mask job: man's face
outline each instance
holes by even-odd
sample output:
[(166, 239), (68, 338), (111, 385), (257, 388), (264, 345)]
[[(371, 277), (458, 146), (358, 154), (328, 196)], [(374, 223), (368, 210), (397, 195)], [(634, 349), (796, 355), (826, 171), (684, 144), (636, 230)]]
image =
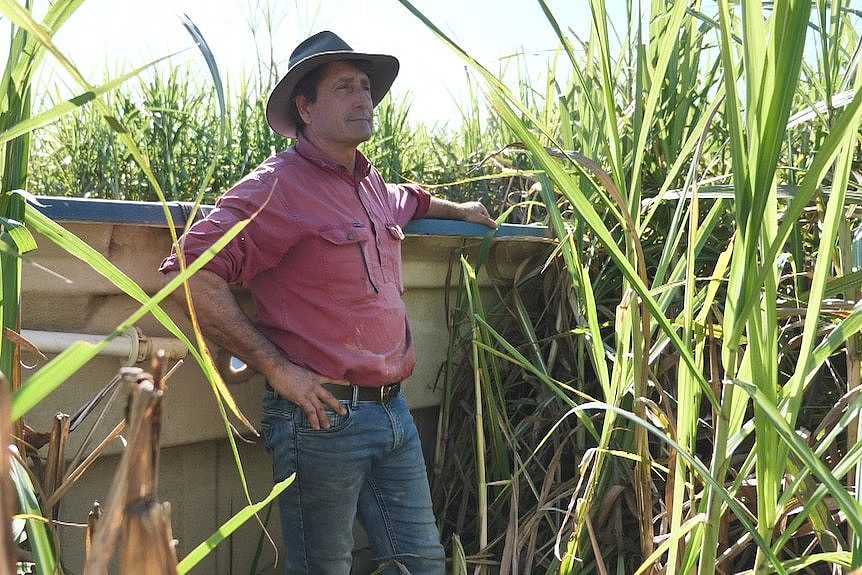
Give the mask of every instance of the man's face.
[(330, 64), (318, 86), (316, 102), (311, 102), (303, 96), (297, 96), (297, 108), (305, 124), (304, 133), (311, 138), (321, 143), (355, 147), (370, 138), (372, 130), (373, 107), (370, 82), (367, 74), (346, 61), (337, 61)]

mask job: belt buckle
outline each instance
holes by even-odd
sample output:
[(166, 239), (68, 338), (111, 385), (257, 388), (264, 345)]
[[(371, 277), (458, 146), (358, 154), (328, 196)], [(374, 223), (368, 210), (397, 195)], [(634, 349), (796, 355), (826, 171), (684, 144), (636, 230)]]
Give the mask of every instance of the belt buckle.
[(397, 384), (388, 384), (390, 385), (380, 386), (380, 403), (385, 404), (390, 402), (397, 394)]

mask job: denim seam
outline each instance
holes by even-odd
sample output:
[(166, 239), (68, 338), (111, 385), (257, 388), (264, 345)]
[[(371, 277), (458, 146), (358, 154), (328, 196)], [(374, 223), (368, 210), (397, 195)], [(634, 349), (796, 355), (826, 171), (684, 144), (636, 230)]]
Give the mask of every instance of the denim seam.
[(389, 511), (382, 496), (382, 493), (373, 479), (369, 478), (367, 481), (372, 491), (379, 506), (392, 552), (390, 557), (376, 558), (387, 561), (393, 560), (401, 555), (395, 531), (393, 527)]
[[(286, 423), (292, 426), (294, 430), (290, 447), (294, 463), (295, 480), (290, 488), (298, 491), (297, 497), (294, 501), (297, 508), (297, 512), (300, 527), (299, 531), (301, 539), (300, 544), (302, 551), (302, 558), (303, 568), (307, 573), (309, 562), (308, 551), (305, 537), (304, 516), (302, 502), (302, 484), (301, 477), (299, 473), (299, 460), (298, 447), (297, 443), (299, 439), (298, 434), (298, 427), (295, 420)], [(289, 550), (284, 550), (289, 553)]]

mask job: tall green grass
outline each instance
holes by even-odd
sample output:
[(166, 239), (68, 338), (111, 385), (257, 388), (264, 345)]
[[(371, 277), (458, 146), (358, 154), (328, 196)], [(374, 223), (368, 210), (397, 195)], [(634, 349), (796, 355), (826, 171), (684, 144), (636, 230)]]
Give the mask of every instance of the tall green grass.
[[(508, 453), (473, 463), (484, 477), (501, 462), (515, 467), (453, 502), (450, 488), (443, 498), (444, 526), (457, 534), (477, 565), (496, 564), (501, 572), (552, 570), (563, 572), (797, 572), (819, 563), (857, 567), (862, 561), (857, 546), (862, 511), (844, 480), (858, 462), (858, 448), (843, 435), (859, 412), (855, 391), (834, 409), (808, 415), (802, 408), (811, 386), (842, 396), (844, 378), (832, 379), (820, 370), (828, 360), (840, 373), (845, 344), (855, 346), (859, 311), (846, 306), (839, 315), (822, 307), (828, 288), (849, 271), (836, 240), (853, 212), (846, 193), (856, 186), (862, 96), (859, 91), (860, 16), (845, 2), (650, 2), (645, 19), (636, 13), (639, 3), (628, 3), (629, 21), (618, 44), (611, 38), (606, 2), (591, 1), (592, 27), (587, 38), (574, 37), (541, 0), (538, 4), (571, 66), (573, 81), (563, 87), (550, 80), (545, 101), (525, 100), (455, 44), (407, 0), (400, 2), (462, 56), (483, 83), (487, 99), (541, 172), (542, 196), (559, 244), (563, 297), (538, 315), (526, 316), (508, 299), (503, 300), (516, 332), (469, 329), (466, 340), (512, 365), (515, 373), (490, 367), (472, 352), (476, 390), (477, 451), (491, 436), (504, 438)], [(499, 531), (465, 542), (466, 517), (485, 514), (486, 489), (497, 492)], [(533, 415), (513, 411), (491, 419), (477, 407), (495, 402), (532, 406)], [(487, 308), (466, 304), (458, 308), (474, 324), (488, 321)], [(790, 115), (821, 103), (827, 108), (788, 129)], [(565, 364), (545, 373), (563, 341), (571, 352)], [(546, 418), (570, 404), (576, 405), (553, 424)], [(840, 90), (850, 92), (840, 107), (828, 107)], [(544, 532), (535, 529), (537, 508), (546, 524)], [(816, 429), (806, 440), (797, 431), (801, 425)], [(548, 532), (560, 533), (554, 554)], [(452, 523), (447, 508), (462, 506)], [(821, 416), (834, 427), (817, 428)]]
[[(9, 384), (14, 391), (20, 388), (19, 349), (13, 338), (7, 337), (7, 332), (18, 333), (20, 329), (21, 258), (35, 247), (35, 242), (23, 224), (25, 220), (25, 200), (13, 191), (26, 188), (29, 164), (30, 138), (29, 132), (25, 131), (10, 138), (4, 138), (0, 152), (0, 172), (2, 179), (0, 186), (0, 227), (2, 231), (3, 249), (0, 255), (0, 281), (2, 285), (2, 301), (0, 305), (0, 324), (4, 331), (0, 344), (0, 371), (3, 375), (3, 385)], [(32, 81), (33, 75), (45, 53), (45, 46), (39, 37), (39, 31), (13, 25), (10, 30), (11, 36), (9, 52), (0, 87), (0, 132), (7, 134), (31, 117)], [(26, 523), (28, 536), (31, 542), (35, 560), (46, 571), (56, 571), (58, 563), (57, 554), (42, 523), (32, 517), (42, 515), (32, 486), (22, 466), (16, 461), (13, 466), (14, 472), (13, 479), (21, 506), (31, 517)], [(74, 2), (58, 2), (49, 9), (45, 17), (45, 24), (54, 30), (62, 25), (78, 5)], [(5, 2), (0, 6), (10, 19), (17, 17), (27, 20), (27, 13), (17, 3)], [(19, 422), (15, 435), (19, 438), (23, 436)]]
[[(202, 82), (184, 67), (161, 67), (120, 86), (105, 96), (105, 104), (132, 135), (154, 174), (155, 183), (142, 175), (135, 156), (129, 153), (116, 130), (105, 120), (101, 111), (92, 107), (79, 108), (34, 134), (37, 151), (31, 159), (30, 190), (39, 195), (158, 201), (160, 192), (170, 201), (194, 202), (199, 198), (210, 205), (224, 191), (270, 155), (281, 151), (288, 144), (268, 127), (263, 112), (271, 83), (267, 78), (245, 79), (224, 89), (224, 111), (219, 108), (219, 99), (214, 86)], [(362, 148), (388, 182), (421, 182), (436, 193), (457, 200), (480, 197), (492, 210), (500, 212), (517, 200), (522, 187), (512, 179), (524, 173), (523, 157), (506, 152), (505, 145), (512, 140), (505, 125), (485, 130), (479, 106), (462, 111), (463, 124), (457, 128), (418, 125), (410, 120), (410, 100), (395, 101), (388, 97), (375, 109), (375, 134)], [(45, 92), (41, 106), (56, 106), (55, 96)], [(212, 178), (207, 175), (212, 158), (219, 158)], [(211, 127), (223, 122), (225, 129), (221, 135)], [(524, 213), (523, 220), (541, 218)], [(219, 137), (225, 138), (217, 155)]]
[[(858, 473), (858, 341), (862, 310), (856, 303), (862, 273), (852, 265), (859, 196), (860, 13), (849, 1), (726, 2), (625, 2), (627, 21), (609, 22), (609, 2), (591, 0), (591, 31), (580, 38), (542, 2), (516, 8), (542, 10), (548, 20), (548, 42), (560, 46), (544, 84), (508, 86), (457, 46), (406, 0), (400, 1), (466, 60), (482, 90), (456, 130), (441, 131), (409, 123), (409, 102), (385, 101), (377, 110), (378, 134), (364, 149), (390, 181), (419, 181), (456, 200), (480, 196), (493, 211), (550, 225), (558, 241), (548, 260), (527, 262), (504, 283), (481, 254), (477, 261), (453, 257), (453, 277), (462, 288), (452, 302), (453, 322), (434, 478), (434, 501), (457, 568), (494, 572), (630, 573), (803, 572), (859, 565), (860, 510), (852, 480)], [(38, 193), (211, 201), (229, 184), (279, 147), (261, 114), (265, 83), (249, 82), (227, 97), (172, 70), (101, 98), (99, 107), (81, 107), (35, 134), (51, 153), (33, 157), (30, 189)], [(476, 279), (483, 270), (496, 280), (493, 298)], [(61, 381), (64, 365), (54, 374), (44, 374), (46, 393)], [(62, 236), (50, 223), (35, 216), (30, 225)], [(153, 301), (127, 288), (145, 304), (140, 313), (158, 312)], [(40, 398), (19, 396), (17, 415)], [(220, 148), (226, 151), (217, 169), (206, 162)], [(69, 249), (85, 254), (85, 247), (62, 235)], [(126, 127), (128, 136), (113, 129), (106, 115)], [(221, 122), (227, 127), (221, 135), (205, 128)], [(479, 98), (485, 98), (492, 113), (487, 121)], [(27, 235), (10, 221), (8, 233)], [(124, 281), (101, 262), (102, 272)]]

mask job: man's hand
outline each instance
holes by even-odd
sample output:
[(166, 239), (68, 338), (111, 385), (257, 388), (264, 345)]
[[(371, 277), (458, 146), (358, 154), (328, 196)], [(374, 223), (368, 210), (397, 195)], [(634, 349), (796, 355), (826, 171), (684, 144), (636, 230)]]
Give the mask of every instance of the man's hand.
[(324, 409), (328, 406), (341, 416), (346, 415), (347, 409), (321, 384), (332, 383), (347, 385), (347, 381), (330, 379), (285, 360), (284, 367), (277, 372), (268, 374), (267, 379), (268, 383), (279, 396), (296, 404), (303, 409), (309, 423), (314, 430), (330, 428), (329, 420)]
[(498, 226), (495, 220), (491, 218), (486, 208), (481, 202), (475, 201), (470, 201), (459, 204), (460, 208), (463, 213), (463, 220), (480, 224), (490, 228), (496, 229)]

